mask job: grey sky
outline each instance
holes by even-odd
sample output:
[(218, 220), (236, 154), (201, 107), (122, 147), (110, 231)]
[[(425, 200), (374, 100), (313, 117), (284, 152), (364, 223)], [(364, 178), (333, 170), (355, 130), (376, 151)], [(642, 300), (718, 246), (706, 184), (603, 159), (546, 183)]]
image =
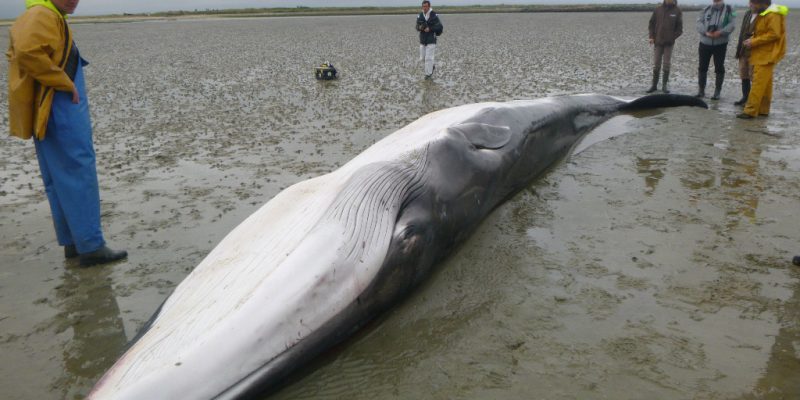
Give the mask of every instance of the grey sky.
[[(193, 10), (243, 8), (314, 6), (403, 6), (418, 5), (422, 1), (410, 0), (293, 0), (113, 0), (81, 0), (80, 4), (75, 15), (96, 15), (150, 12), (174, 10)], [(609, 1), (586, 0), (435, 0), (431, 0), (435, 10), (437, 5), (508, 4), (572, 4), (605, 3)], [(0, 0), (0, 19), (11, 19), (19, 15), (24, 9), (25, 0)], [(793, 8), (800, 6), (800, 0), (785, 0), (776, 2)], [(646, 0), (613, 0), (614, 4), (629, 3), (646, 3)], [(690, 2), (680, 0), (678, 4), (710, 4), (712, 0), (706, 1), (697, 0)], [(745, 5), (747, 0), (727, 0), (729, 4)], [(653, 4), (661, 1), (649, 1)]]

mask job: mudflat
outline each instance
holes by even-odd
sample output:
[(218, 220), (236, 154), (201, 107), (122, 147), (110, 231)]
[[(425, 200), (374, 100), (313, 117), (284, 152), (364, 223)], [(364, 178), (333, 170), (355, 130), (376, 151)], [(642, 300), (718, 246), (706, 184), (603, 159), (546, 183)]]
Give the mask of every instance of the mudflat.
[[(81, 399), (170, 292), (231, 229), (286, 186), (333, 170), (385, 136), (428, 112), (461, 104), (594, 92), (634, 98), (649, 86), (652, 52), (647, 43), (647, 13), (549, 13), (545, 14), (442, 14), (445, 30), (437, 50), (437, 69), (433, 81), (423, 80), (412, 15), (205, 19), (74, 25), (77, 45), (90, 64), (85, 69), (94, 124), (104, 228), (110, 246), (128, 248), (130, 259), (110, 266), (84, 269), (65, 259), (55, 239), (32, 143), (6, 137), (0, 138), (0, 384), (5, 399)], [(789, 49), (776, 74), (771, 116), (750, 121), (736, 120), (739, 85), (733, 43), (729, 46), (722, 100), (710, 102), (711, 110), (673, 109), (617, 116), (590, 134), (576, 153), (499, 209), (415, 294), (350, 341), (305, 370), (274, 398), (416, 399), (420, 398), (567, 399), (795, 398), (800, 391), (800, 269), (790, 262), (800, 251), (800, 135), (795, 120), (800, 104), (800, 21), (796, 13), (787, 18)], [(697, 34), (691, 31), (696, 13), (686, 13), (673, 58), (672, 92), (692, 94), (696, 91)], [(338, 81), (317, 82), (312, 68), (327, 60), (340, 69)], [(0, 62), (0, 82), (7, 87), (7, 64)], [(8, 43), (7, 27), (1, 27), (0, 43)], [(7, 92), (0, 92), (0, 107), (7, 109)], [(2, 114), (0, 132), (7, 132), (7, 114)]]

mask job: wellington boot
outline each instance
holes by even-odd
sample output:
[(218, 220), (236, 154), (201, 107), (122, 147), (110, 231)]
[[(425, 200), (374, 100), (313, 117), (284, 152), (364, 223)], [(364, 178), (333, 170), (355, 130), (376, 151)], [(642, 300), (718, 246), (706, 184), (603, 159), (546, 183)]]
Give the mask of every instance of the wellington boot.
[(78, 257), (79, 253), (78, 253), (75, 245), (68, 245), (64, 246), (64, 254), (65, 258), (69, 258), (67, 259)]
[(104, 245), (103, 247), (90, 253), (80, 254), (80, 266), (89, 266), (108, 263), (123, 259), (127, 257), (127, 252), (124, 250), (113, 250)]
[(717, 73), (716, 75), (715, 84), (715, 88), (713, 96), (710, 98), (713, 100), (719, 100), (720, 98), (721, 91), (724, 80), (724, 73)]
[(665, 93), (670, 93), (669, 88), (668, 90), (668, 85), (670, 70), (665, 68), (662, 80), (662, 92)]
[(646, 89), (646, 93), (652, 93), (656, 91), (657, 89), (658, 82), (659, 78), (659, 72), (660, 74), (659, 68), (654, 68), (653, 70), (653, 74), (651, 86), (647, 91)]
[(742, 106), (742, 105), (746, 104), (749, 94), (751, 86), (751, 81), (749, 80), (743, 80), (741, 81), (742, 91), (742, 98), (734, 103), (734, 105)]
[(707, 75), (704, 73), (699, 73), (698, 78), (698, 86), (699, 88), (698, 93), (694, 96), (700, 98), (706, 97), (705, 96), (705, 91), (707, 80)]

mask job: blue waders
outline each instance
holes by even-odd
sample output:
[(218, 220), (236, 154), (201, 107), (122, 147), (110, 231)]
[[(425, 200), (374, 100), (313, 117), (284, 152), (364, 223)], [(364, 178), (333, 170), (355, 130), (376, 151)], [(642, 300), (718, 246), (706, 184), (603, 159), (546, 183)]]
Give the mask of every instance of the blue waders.
[(82, 67), (88, 63), (80, 57), (74, 81), (80, 96), (80, 104), (72, 104), (72, 93), (56, 90), (44, 140), (34, 139), (35, 147), (46, 192), (49, 201), (58, 242), (62, 246), (75, 245), (78, 252), (82, 254), (97, 250), (105, 245), (100, 223), (100, 210), (99, 191), (88, 101)]

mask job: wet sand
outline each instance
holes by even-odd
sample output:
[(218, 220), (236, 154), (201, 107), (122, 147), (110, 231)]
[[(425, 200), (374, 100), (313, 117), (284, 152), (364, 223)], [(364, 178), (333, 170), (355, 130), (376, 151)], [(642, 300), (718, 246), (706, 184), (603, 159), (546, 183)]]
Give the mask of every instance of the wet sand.
[[(437, 51), (437, 77), (423, 82), (410, 16), (326, 17), (183, 21), (75, 25), (76, 42), (90, 63), (86, 70), (94, 125), (105, 232), (110, 245), (129, 249), (129, 261), (87, 270), (64, 258), (55, 238), (31, 143), (3, 137), (0, 147), (0, 385), (5, 399), (81, 399), (180, 280), (237, 224), (286, 186), (337, 168), (376, 141), (428, 112), (461, 104), (590, 92), (636, 97), (649, 85), (651, 51), (646, 42), (646, 13), (590, 13), (584, 14), (442, 15), (446, 28)], [(800, 104), (800, 18), (789, 16), (789, 50), (777, 69), (773, 109), (768, 119), (736, 120), (739, 83), (730, 46), (723, 97), (708, 110), (674, 109), (614, 117), (588, 137), (598, 141), (558, 165), (501, 208), (415, 294), (349, 342), (322, 359), (274, 397), (281, 399), (454, 398), (775, 399), (800, 397), (800, 270), (790, 259), (800, 252), (800, 132), (795, 121)], [(689, 30), (677, 43), (673, 60), (672, 91), (691, 95), (696, 89), (696, 35)], [(340, 80), (315, 82), (312, 67), (328, 59), (340, 69)], [(6, 87), (7, 65), (0, 62), (0, 79)], [(695, 13), (685, 13), (685, 28), (691, 28)], [(0, 43), (8, 43), (7, 28), (1, 28)], [(6, 91), (1, 92), (0, 107), (7, 109)], [(3, 114), (0, 131), (7, 132), (7, 114)]]

